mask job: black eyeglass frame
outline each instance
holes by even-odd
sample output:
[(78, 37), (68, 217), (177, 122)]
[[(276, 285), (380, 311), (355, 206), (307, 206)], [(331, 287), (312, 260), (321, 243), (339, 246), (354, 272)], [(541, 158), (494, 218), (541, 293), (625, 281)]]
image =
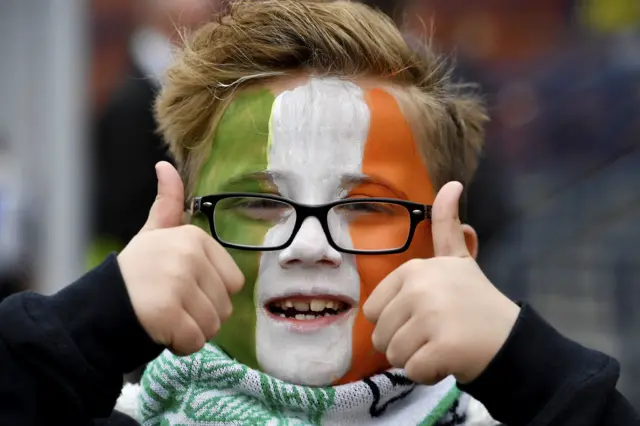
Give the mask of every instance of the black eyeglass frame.
[[(431, 220), (432, 206), (404, 200), (391, 198), (364, 198), (344, 199), (318, 205), (310, 205), (298, 203), (279, 195), (240, 192), (207, 195), (193, 198), (187, 208), (191, 214), (202, 213), (208, 220), (211, 233), (213, 238), (224, 247), (252, 251), (275, 251), (285, 249), (292, 243), (305, 220), (309, 217), (314, 217), (318, 219), (330, 246), (341, 253), (364, 255), (397, 254), (406, 251), (411, 244), (417, 225), (424, 220)], [(265, 248), (229, 243), (222, 240), (215, 229), (214, 216), (215, 207), (221, 200), (238, 197), (253, 198), (259, 198), (282, 202), (293, 207), (296, 213), (296, 220), (290, 238), (284, 243), (278, 246)], [(410, 229), (405, 245), (398, 248), (383, 250), (366, 250), (348, 249), (338, 246), (331, 236), (327, 218), (330, 210), (338, 205), (359, 204), (367, 202), (381, 202), (401, 206), (407, 209), (410, 219)]]

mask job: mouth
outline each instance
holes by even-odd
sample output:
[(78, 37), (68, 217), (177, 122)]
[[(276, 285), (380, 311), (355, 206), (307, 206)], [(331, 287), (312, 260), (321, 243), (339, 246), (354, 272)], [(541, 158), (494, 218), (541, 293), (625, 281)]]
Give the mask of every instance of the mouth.
[(291, 323), (295, 325), (304, 326), (326, 326), (344, 317), (354, 306), (354, 302), (334, 296), (324, 295), (304, 296), (301, 295), (297, 296), (288, 296), (270, 300), (265, 305), (265, 310), (272, 319)]

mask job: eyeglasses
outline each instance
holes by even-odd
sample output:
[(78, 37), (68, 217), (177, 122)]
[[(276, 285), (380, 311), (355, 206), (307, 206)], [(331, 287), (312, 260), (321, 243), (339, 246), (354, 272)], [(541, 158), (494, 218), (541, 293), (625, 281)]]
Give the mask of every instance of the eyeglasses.
[(314, 217), (318, 219), (330, 246), (343, 253), (360, 254), (390, 254), (403, 252), (409, 247), (417, 226), (422, 220), (431, 220), (431, 206), (408, 201), (386, 198), (368, 198), (344, 199), (321, 205), (304, 205), (280, 196), (250, 193), (225, 193), (194, 198), (190, 205), (191, 214), (202, 213), (207, 217), (213, 238), (225, 247), (253, 251), (272, 251), (285, 249), (291, 244), (307, 218)]

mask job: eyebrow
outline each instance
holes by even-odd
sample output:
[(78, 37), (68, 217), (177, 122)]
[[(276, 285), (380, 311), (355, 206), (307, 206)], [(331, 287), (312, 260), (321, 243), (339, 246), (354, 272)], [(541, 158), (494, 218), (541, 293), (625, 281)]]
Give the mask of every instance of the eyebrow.
[[(225, 190), (231, 189), (240, 185), (253, 183), (257, 182), (265, 186), (265, 190), (272, 190), (278, 193), (278, 188), (276, 184), (276, 180), (282, 180), (284, 181), (291, 180), (291, 176), (285, 172), (274, 170), (266, 170), (248, 173), (236, 176), (228, 180), (224, 185)], [(364, 185), (368, 184), (381, 186), (387, 189), (400, 199), (408, 199), (407, 195), (402, 191), (398, 189), (380, 177), (357, 173), (342, 174), (341, 181), (341, 187), (351, 189), (359, 185)]]
[(226, 182), (223, 186), (226, 190), (245, 184), (258, 183), (264, 186), (266, 190), (272, 189), (277, 191), (276, 180), (282, 179), (286, 179), (286, 174), (281, 172), (270, 170), (266, 170), (264, 171), (258, 171), (244, 174), (233, 177)]
[(363, 174), (347, 174), (342, 177), (341, 181), (343, 187), (352, 188), (356, 186), (365, 184), (376, 185), (384, 187), (394, 194), (397, 198), (408, 200), (407, 195), (402, 191), (392, 185), (385, 180), (379, 177)]

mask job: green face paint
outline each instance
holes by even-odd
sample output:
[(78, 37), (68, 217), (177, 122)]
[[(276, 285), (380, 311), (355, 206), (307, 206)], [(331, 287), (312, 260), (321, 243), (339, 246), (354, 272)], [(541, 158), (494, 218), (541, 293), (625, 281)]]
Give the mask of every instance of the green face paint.
[[(271, 91), (263, 90), (240, 93), (223, 115), (218, 125), (209, 158), (201, 170), (194, 195), (201, 196), (223, 192), (262, 192), (263, 188), (261, 182), (248, 180), (235, 183), (231, 185), (227, 182), (234, 177), (267, 169), (268, 157), (269, 123), (272, 108), (275, 98)], [(216, 343), (231, 356), (249, 367), (257, 368), (255, 335), (256, 331), (256, 307), (254, 301), (254, 291), (257, 280), (260, 260), (260, 252), (228, 250), (245, 276), (245, 285), (241, 292), (231, 297), (234, 310), (231, 317), (225, 322), (216, 338)], [(252, 244), (261, 244), (269, 227), (265, 225), (249, 224), (238, 219), (234, 214), (216, 217), (216, 226), (228, 237), (242, 233), (244, 242), (250, 237)], [(205, 218), (198, 217), (192, 222), (209, 232), (209, 225)]]

